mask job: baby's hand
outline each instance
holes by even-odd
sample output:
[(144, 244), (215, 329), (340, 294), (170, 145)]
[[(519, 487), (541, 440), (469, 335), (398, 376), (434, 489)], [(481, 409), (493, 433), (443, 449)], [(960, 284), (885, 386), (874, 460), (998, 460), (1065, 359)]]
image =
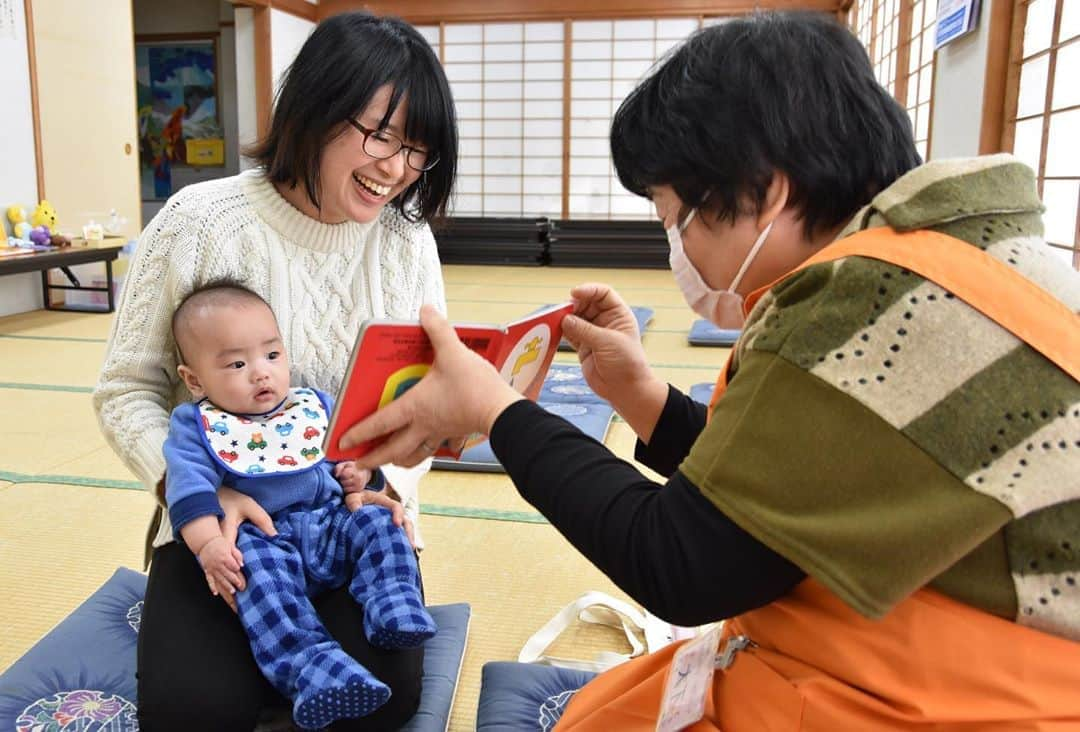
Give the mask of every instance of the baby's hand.
[(355, 512), (365, 505), (365, 497), (367, 492), (363, 490), (346, 493), (344, 497), (344, 501), (347, 508), (350, 512)]
[(209, 540), (201, 549), (198, 555), (198, 560), (204, 571), (211, 592), (216, 596), (221, 596), (230, 607), (236, 612), (235, 592), (244, 584), (240, 571), (243, 561), (241, 552), (223, 536), (218, 536)]
[[(336, 464), (334, 474), (341, 484), (346, 495), (346, 505), (352, 510), (356, 510), (362, 503), (362, 493), (373, 475), (370, 470), (357, 468), (354, 461), (346, 461)], [(355, 500), (350, 502), (349, 498), (353, 495), (360, 495), (360, 501), (353, 507)]]

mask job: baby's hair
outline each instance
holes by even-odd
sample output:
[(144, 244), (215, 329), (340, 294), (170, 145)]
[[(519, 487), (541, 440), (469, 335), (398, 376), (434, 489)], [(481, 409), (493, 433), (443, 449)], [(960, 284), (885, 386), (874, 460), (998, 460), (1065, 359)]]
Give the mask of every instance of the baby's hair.
[(181, 334), (186, 335), (190, 332), (192, 315), (199, 307), (210, 306), (220, 306), (244, 303), (259, 303), (270, 309), (269, 303), (262, 297), (236, 280), (223, 278), (210, 281), (197, 287), (184, 297), (174, 311), (171, 323), (173, 338), (176, 343), (180, 358), (180, 363), (187, 363), (180, 344)]

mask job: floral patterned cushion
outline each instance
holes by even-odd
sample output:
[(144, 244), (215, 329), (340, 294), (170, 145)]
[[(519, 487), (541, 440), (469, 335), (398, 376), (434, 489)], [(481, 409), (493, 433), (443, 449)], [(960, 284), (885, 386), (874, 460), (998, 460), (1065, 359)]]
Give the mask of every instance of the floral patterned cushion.
[(576, 691), (586, 684), (595, 674), (583, 671), (542, 665), (511, 662), (489, 662), (482, 667), (482, 682), (477, 717), (476, 732), (495, 732), (503, 730), (550, 732), (556, 725)]
[(137, 729), (135, 665), (136, 645), (145, 588), (145, 575), (122, 567), (96, 592), (0, 676), (0, 729), (21, 732), (129, 732)]
[[(0, 676), (0, 730), (20, 732), (136, 732), (136, 643), (141, 617), (146, 576), (122, 567), (100, 588)], [(444, 732), (447, 726), (469, 625), (470, 607), (466, 603), (428, 608), (439, 626), (439, 632), (425, 647), (423, 690), (419, 711), (406, 728), (410, 732)]]

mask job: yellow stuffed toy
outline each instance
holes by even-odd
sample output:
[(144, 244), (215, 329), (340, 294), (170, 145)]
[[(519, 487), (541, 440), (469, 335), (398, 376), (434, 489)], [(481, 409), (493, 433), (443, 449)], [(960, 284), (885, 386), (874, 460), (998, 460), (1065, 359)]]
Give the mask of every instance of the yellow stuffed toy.
[(50, 231), (55, 231), (57, 226), (57, 215), (55, 210), (47, 200), (42, 200), (33, 211), (30, 218), (30, 223), (32, 227), (47, 226)]
[(15, 238), (28, 240), (30, 231), (32, 228), (31, 224), (26, 220), (26, 208), (17, 204), (9, 207), (6, 212), (7, 217), (11, 223), (12, 227), (12, 231)]

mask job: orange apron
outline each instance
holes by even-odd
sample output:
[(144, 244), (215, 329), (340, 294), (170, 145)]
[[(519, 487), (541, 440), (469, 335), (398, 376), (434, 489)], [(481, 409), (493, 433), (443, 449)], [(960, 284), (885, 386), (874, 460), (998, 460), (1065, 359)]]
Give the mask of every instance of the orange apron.
[[(1080, 730), (1080, 643), (1025, 627), (922, 588), (877, 621), (860, 616), (815, 579), (807, 579), (787, 596), (727, 622), (720, 649), (739, 637), (753, 642), (734, 656), (729, 668), (716, 670), (703, 720), (687, 728), (693, 732), (897, 730)], [(798, 268), (850, 256), (866, 256), (897, 264), (934, 281), (1001, 325), (1080, 380), (1080, 318), (1041, 288), (975, 247), (940, 233), (925, 231), (901, 234), (888, 229), (872, 229), (828, 246)], [(680, 643), (625, 663), (597, 677), (575, 695), (556, 728), (560, 732), (632, 732), (655, 729), (670, 662)], [(710, 411), (726, 387), (730, 358), (718, 380)], [(774, 283), (749, 295), (744, 308), (748, 311)]]

